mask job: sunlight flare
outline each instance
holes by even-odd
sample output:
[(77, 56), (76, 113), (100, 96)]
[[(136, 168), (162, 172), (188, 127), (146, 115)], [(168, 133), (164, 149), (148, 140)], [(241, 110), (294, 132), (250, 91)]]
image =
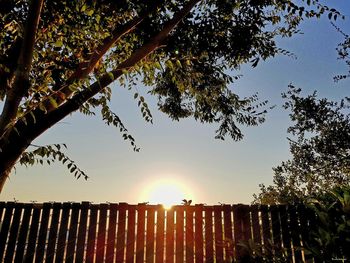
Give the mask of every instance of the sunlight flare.
[(180, 205), (183, 199), (193, 199), (192, 195), (185, 185), (184, 185), (179, 182), (172, 179), (162, 179), (153, 182), (145, 187), (143, 192), (141, 196), (141, 199), (150, 203), (151, 204), (162, 204), (165, 209), (170, 209), (174, 205)]

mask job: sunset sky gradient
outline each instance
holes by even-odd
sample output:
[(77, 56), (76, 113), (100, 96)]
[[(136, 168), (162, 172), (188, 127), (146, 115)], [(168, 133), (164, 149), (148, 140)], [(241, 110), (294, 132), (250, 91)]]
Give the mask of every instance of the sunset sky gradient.
[[(251, 203), (253, 193), (257, 193), (259, 183), (271, 184), (272, 180), (272, 167), (289, 158), (289, 150), (286, 130), (289, 124), (288, 113), (282, 109), (283, 102), (281, 95), (290, 83), (303, 89), (305, 95), (317, 90), (320, 97), (336, 99), (349, 95), (349, 81), (334, 83), (333, 76), (347, 71), (345, 63), (337, 59), (336, 46), (343, 40), (342, 36), (330, 23), (326, 16), (320, 20), (304, 21), (301, 28), (303, 33), (288, 39), (279, 40), (279, 46), (294, 53), (298, 59), (283, 56), (279, 56), (260, 63), (255, 70), (248, 65), (243, 65), (241, 71), (232, 74), (244, 74), (231, 88), (241, 96), (248, 96), (258, 92), (261, 100), (268, 99), (271, 106), (277, 106), (269, 112), (265, 123), (257, 127), (243, 128), (245, 138), (239, 142), (234, 142), (228, 138), (224, 141), (214, 140), (216, 126), (198, 123), (191, 119), (174, 122), (158, 111), (155, 98), (148, 96), (146, 88), (141, 85), (134, 89), (144, 95), (154, 117), (154, 125), (144, 122), (131, 92), (115, 85), (111, 108), (119, 115), (141, 149), (140, 153), (135, 153), (130, 145), (124, 141), (117, 130), (111, 127), (107, 127), (99, 117), (89, 117), (76, 113), (65, 119), (39, 138), (34, 144), (66, 143), (68, 147), (67, 153), (90, 177), (88, 181), (82, 179), (76, 180), (65, 167), (59, 164), (26, 168), (17, 166), (0, 197), (1, 200), (36, 201), (40, 202), (55, 201), (125, 202), (134, 203), (150, 201), (142, 194), (146, 188), (160, 180), (176, 181), (188, 190), (183, 190), (186, 199), (193, 199), (194, 203), (216, 204), (220, 203)], [(350, 2), (346, 0), (327, 1), (347, 17), (345, 21), (340, 20), (335, 23), (350, 35)]]

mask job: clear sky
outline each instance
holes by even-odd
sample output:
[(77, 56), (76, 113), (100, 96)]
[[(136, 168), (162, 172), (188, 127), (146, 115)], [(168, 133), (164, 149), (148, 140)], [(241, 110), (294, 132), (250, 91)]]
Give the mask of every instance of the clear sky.
[[(27, 168), (18, 166), (8, 181), (0, 198), (2, 200), (16, 200), (24, 202), (64, 201), (123, 202), (135, 203), (143, 201), (155, 202), (177, 191), (181, 191), (183, 198), (192, 199), (194, 203), (251, 203), (253, 193), (258, 192), (258, 183), (272, 183), (272, 167), (289, 158), (289, 151), (286, 130), (289, 124), (288, 113), (282, 109), (281, 92), (286, 91), (289, 83), (302, 87), (306, 95), (317, 89), (320, 96), (336, 99), (349, 95), (349, 81), (334, 83), (332, 77), (347, 70), (344, 62), (337, 60), (336, 47), (342, 38), (325, 17), (320, 20), (305, 21), (301, 27), (303, 34), (279, 41), (279, 46), (297, 54), (297, 59), (283, 56), (279, 56), (262, 63), (255, 69), (243, 65), (241, 72), (244, 76), (232, 86), (233, 90), (244, 97), (258, 92), (261, 99), (268, 99), (275, 108), (269, 112), (265, 123), (257, 127), (243, 128), (245, 136), (241, 142), (214, 140), (216, 126), (200, 124), (191, 119), (173, 122), (157, 110), (155, 100), (146, 95), (147, 90), (143, 86), (136, 87), (138, 92), (145, 95), (154, 118), (154, 125), (145, 123), (133, 98), (133, 93), (118, 86), (113, 86), (114, 92), (111, 108), (119, 115), (142, 150), (138, 153), (133, 152), (129, 144), (123, 140), (116, 129), (104, 125), (102, 120), (97, 117), (89, 117), (76, 113), (62, 121), (37, 140), (35, 144), (67, 143), (69, 147), (67, 153), (90, 177), (88, 181), (81, 179), (77, 180), (60, 164)], [(328, 1), (348, 18), (344, 21), (337, 21), (337, 25), (350, 35), (350, 2), (346, 0)]]

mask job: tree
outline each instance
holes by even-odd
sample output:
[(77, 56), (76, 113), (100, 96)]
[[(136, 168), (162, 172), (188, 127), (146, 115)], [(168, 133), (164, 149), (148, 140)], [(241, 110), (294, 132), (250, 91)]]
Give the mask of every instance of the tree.
[[(78, 110), (84, 114), (93, 115), (97, 107), (104, 121), (119, 128), (124, 138), (138, 150), (132, 137), (119, 118), (108, 106), (112, 89), (108, 86), (114, 82), (131, 88), (141, 82), (148, 87), (151, 94), (159, 98), (158, 108), (175, 120), (191, 116), (202, 122), (214, 122), (219, 124), (216, 137), (222, 139), (227, 135), (238, 141), (243, 136), (238, 125), (256, 125), (264, 120), (265, 102), (258, 102), (256, 96), (241, 99), (227, 87), (235, 79), (228, 74), (244, 63), (251, 62), (253, 67), (260, 61), (280, 53), (289, 54), (276, 46), (275, 40), (278, 36), (289, 37), (296, 33), (300, 21), (305, 17), (318, 17), (325, 12), (335, 19), (339, 14), (336, 10), (323, 6), (317, 0), (301, 2), (298, 6), (289, 0), (247, 0), (233, 1), (211, 0), (193, 0), (181, 1), (159, 0), (155, 1), (127, 0), (116, 1), (106, 0), (95, 1), (87, 0), (70, 1), (16, 0), (2, 0), (0, 14), (0, 40), (0, 98), (4, 102), (0, 122), (0, 191), (16, 162), (27, 165), (57, 160), (66, 163), (71, 172), (77, 177), (86, 176), (61, 150), (61, 145), (38, 146), (32, 145), (34, 139), (68, 115)], [(152, 121), (152, 116), (143, 97), (135, 92), (134, 96), (146, 121)]]
[[(325, 98), (318, 100), (316, 91), (310, 96), (302, 97), (300, 89), (290, 85), (289, 91), (282, 96), (287, 100), (283, 108), (291, 110), (290, 118), (293, 123), (287, 130), (294, 138), (288, 138), (292, 157), (291, 159), (274, 168), (273, 185), (267, 186), (260, 184), (260, 194), (255, 196), (255, 202), (268, 204), (281, 203), (296, 203), (307, 200), (309, 198), (316, 197), (330, 191), (336, 187), (349, 186), (350, 180), (350, 98), (346, 97), (339, 102), (331, 101)], [(350, 44), (350, 37), (337, 28), (338, 31), (342, 33), (345, 38), (344, 42), (340, 43), (337, 49), (339, 58), (345, 61), (348, 67), (350, 65), (349, 52)], [(349, 74), (343, 74), (335, 77), (334, 80), (337, 81), (348, 78)]]

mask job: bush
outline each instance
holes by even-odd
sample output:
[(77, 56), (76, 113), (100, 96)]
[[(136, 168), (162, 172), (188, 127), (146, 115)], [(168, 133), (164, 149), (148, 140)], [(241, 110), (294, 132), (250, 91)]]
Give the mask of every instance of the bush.
[(311, 254), (314, 257), (324, 262), (330, 262), (333, 260), (339, 260), (344, 259), (347, 263), (350, 259), (350, 186), (341, 186), (343, 187), (338, 187), (320, 196), (319, 198), (310, 200), (307, 202), (307, 206), (315, 212), (316, 216), (316, 223), (311, 225), (310, 237), (308, 241), (305, 245), (306, 252)]

